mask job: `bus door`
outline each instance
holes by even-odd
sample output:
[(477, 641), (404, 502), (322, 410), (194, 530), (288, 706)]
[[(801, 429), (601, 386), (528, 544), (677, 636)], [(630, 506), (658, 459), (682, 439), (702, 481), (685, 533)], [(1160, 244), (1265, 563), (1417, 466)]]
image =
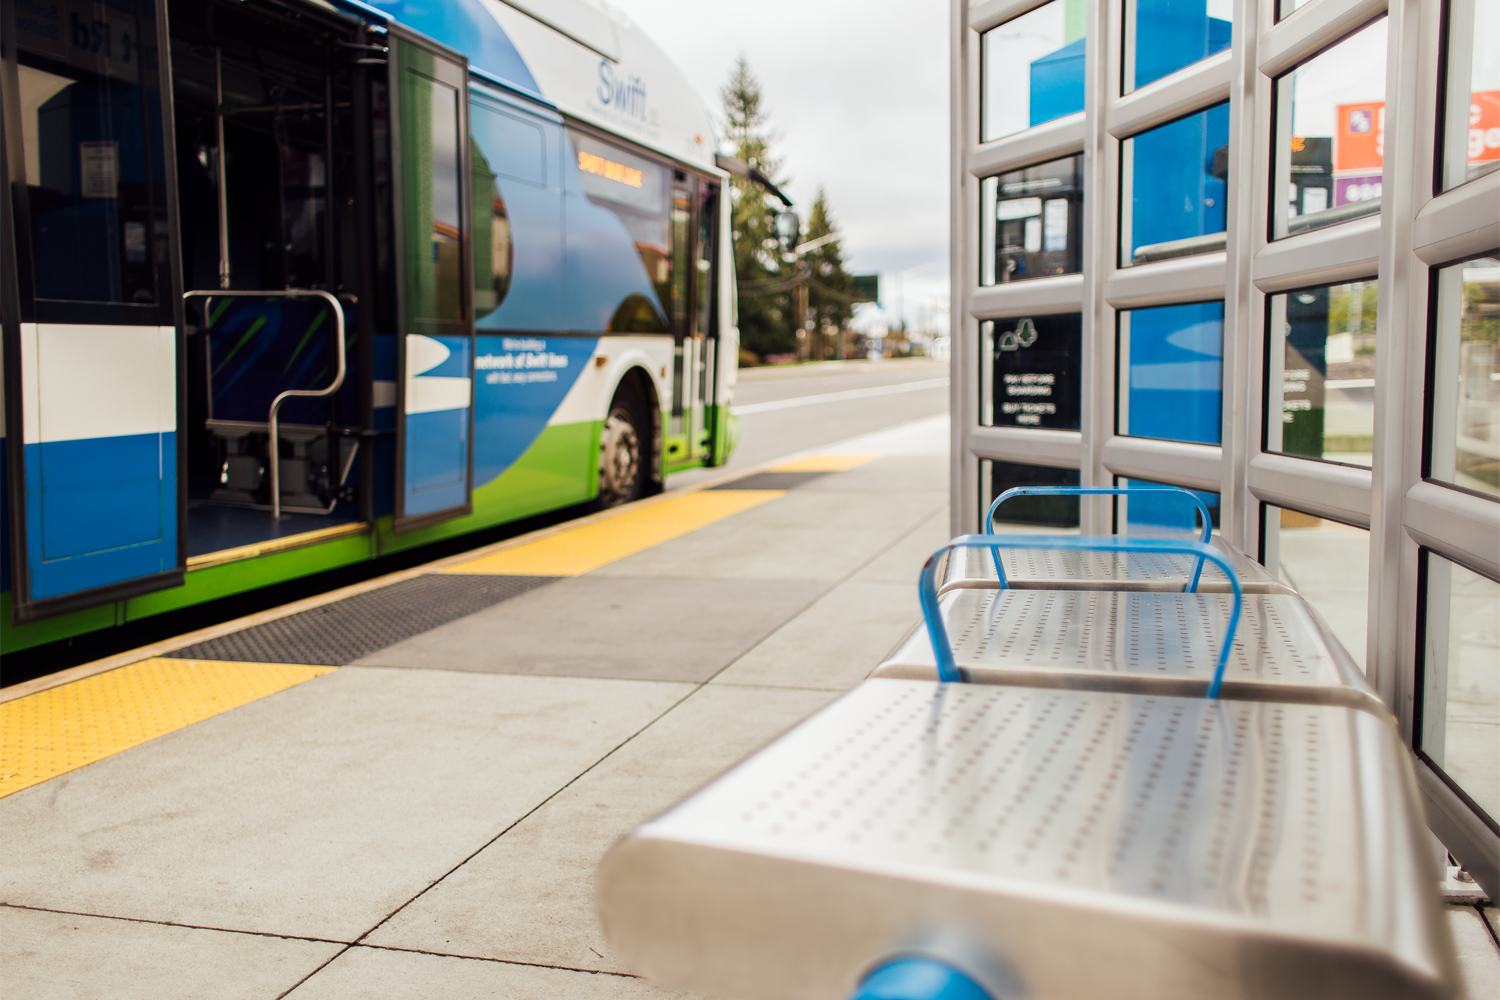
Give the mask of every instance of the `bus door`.
[(180, 584), (183, 579), (179, 289), (174, 286), (171, 171), (158, 59), (161, 0), (106, 4), (82, 0), (42, 5), (0, 0), (0, 35), (7, 39), (0, 57), (0, 178), (6, 191), (0, 215), (0, 324), (3, 328), (5, 493), (10, 516), (5, 536), (7, 589), (17, 624)]
[(695, 406), (700, 418), (696, 434), (698, 453), (707, 462), (716, 454), (715, 441), (718, 428), (717, 405), (718, 359), (718, 276), (716, 263), (718, 239), (718, 185), (700, 178), (698, 182), (695, 243), (694, 286), (695, 340), (699, 346), (695, 359)]
[(399, 198), (397, 221), (399, 316), (396, 531), (406, 531), (472, 512), (474, 326), (473, 321), (468, 178), (469, 172), (467, 61), (462, 57), (393, 30), (390, 65), (395, 128), (393, 164)]
[(711, 333), (714, 302), (713, 235), (715, 230), (716, 186), (678, 170), (674, 174), (671, 216), (673, 265), (670, 298), (674, 339), (674, 371), (670, 434), (679, 441), (672, 457), (679, 461), (699, 461), (712, 454), (712, 430), (706, 418), (713, 399), (714, 343)]
[(357, 29), (314, 12), (298, 17), (265, 5), (229, 5), (177, 0), (172, 4), (171, 59), (182, 268), (187, 291), (188, 558), (361, 520), (354, 470), (363, 445), (359, 376), (349, 373), (358, 342), (358, 273), (364, 251), (353, 236), (357, 202), (353, 100), (362, 49)]

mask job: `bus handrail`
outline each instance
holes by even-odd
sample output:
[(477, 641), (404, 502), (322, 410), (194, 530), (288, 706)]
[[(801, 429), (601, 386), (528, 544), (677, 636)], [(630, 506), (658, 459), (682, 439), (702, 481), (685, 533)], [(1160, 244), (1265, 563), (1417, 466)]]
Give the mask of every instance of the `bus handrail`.
[[(1015, 496), (1036, 496), (1059, 495), (1073, 496), (1096, 495), (1130, 495), (1154, 493), (1170, 493), (1184, 495), (1194, 502), (1202, 516), (1203, 526), (1201, 541), (1204, 545), (1210, 542), (1212, 535), (1211, 517), (1205, 503), (1195, 494), (1183, 488), (1170, 486), (1137, 488), (1116, 487), (1034, 486), (1009, 488), (991, 503), (985, 519), (985, 534), (994, 534), (994, 519), (996, 511), (1005, 500)], [(1193, 575), (1186, 592), (1196, 593), (1203, 567), (1203, 561), (1201, 557), (1197, 562)], [(1001, 589), (1006, 589), (1008, 585), (997, 551), (995, 563)]]
[(282, 391), (272, 401), (268, 415), (269, 443), (268, 463), (271, 473), (271, 491), (273, 520), (281, 520), (281, 510), (279, 464), (279, 410), (283, 402), (290, 398), (320, 398), (332, 395), (341, 387), (346, 375), (345, 323), (342, 305), (334, 295), (322, 289), (248, 290), (216, 290), (189, 290), (183, 294), (183, 302), (198, 297), (206, 298), (205, 321), (209, 318), (213, 297), (268, 298), (321, 298), (331, 306), (334, 323), (336, 370), (332, 383), (322, 389), (308, 390), (291, 389)]
[(928, 558), (919, 577), (919, 600), (937, 663), (939, 682), (962, 682), (946, 628), (941, 618), (937, 588), (937, 569), (943, 555), (960, 548), (989, 548), (998, 562), (1000, 549), (1043, 548), (1068, 551), (1176, 554), (1190, 555), (1214, 563), (1225, 573), (1233, 592), (1233, 606), (1227, 629), (1219, 650), (1214, 676), (1206, 695), (1211, 701), (1218, 698), (1227, 662), (1240, 621), (1242, 608), (1242, 588), (1228, 557), (1209, 545), (1196, 541), (1124, 536), (1054, 536), (985, 534), (959, 536)]

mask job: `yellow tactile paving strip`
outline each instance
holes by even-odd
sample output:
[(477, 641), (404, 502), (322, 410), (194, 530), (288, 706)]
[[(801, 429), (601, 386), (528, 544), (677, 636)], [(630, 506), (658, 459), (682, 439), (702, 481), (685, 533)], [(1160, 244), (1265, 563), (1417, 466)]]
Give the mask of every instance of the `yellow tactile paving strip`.
[(813, 455), (790, 461), (767, 469), (768, 472), (841, 472), (851, 469), (880, 457), (879, 455)]
[(783, 495), (781, 490), (724, 490), (703, 490), (627, 511), (618, 515), (559, 532), (528, 543), (446, 567), (445, 573), (541, 576), (577, 576), (685, 534)]
[(0, 705), (0, 798), (174, 731), (329, 672), (335, 667), (152, 658)]

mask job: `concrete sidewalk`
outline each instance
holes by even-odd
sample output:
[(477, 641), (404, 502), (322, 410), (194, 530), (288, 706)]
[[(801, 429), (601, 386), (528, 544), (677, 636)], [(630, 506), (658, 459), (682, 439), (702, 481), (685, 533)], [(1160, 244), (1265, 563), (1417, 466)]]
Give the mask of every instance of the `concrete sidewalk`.
[(7, 853), (0, 889), (0, 981), (7, 996), (144, 998), (485, 997), (640, 997), (669, 995), (634, 977), (611, 955), (593, 911), (593, 867), (613, 840), (858, 682), (918, 618), (915, 579), (924, 558), (947, 540), (947, 420), (940, 416), (821, 450), (869, 459), (827, 474), (779, 473), (743, 487), (780, 490), (704, 526), (577, 575), (532, 577), (510, 597), (286, 688), (0, 798), (0, 831)]

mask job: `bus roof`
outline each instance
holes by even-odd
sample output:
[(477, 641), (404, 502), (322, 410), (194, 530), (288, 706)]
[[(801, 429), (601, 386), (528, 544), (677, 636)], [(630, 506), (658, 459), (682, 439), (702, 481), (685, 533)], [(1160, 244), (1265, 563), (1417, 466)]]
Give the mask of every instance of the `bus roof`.
[(467, 56), (473, 69), (517, 90), (543, 100), (570, 115), (715, 173), (717, 139), (711, 118), (688, 83), (662, 50), (622, 13), (599, 0), (356, 0), (348, 5), (375, 12)]

